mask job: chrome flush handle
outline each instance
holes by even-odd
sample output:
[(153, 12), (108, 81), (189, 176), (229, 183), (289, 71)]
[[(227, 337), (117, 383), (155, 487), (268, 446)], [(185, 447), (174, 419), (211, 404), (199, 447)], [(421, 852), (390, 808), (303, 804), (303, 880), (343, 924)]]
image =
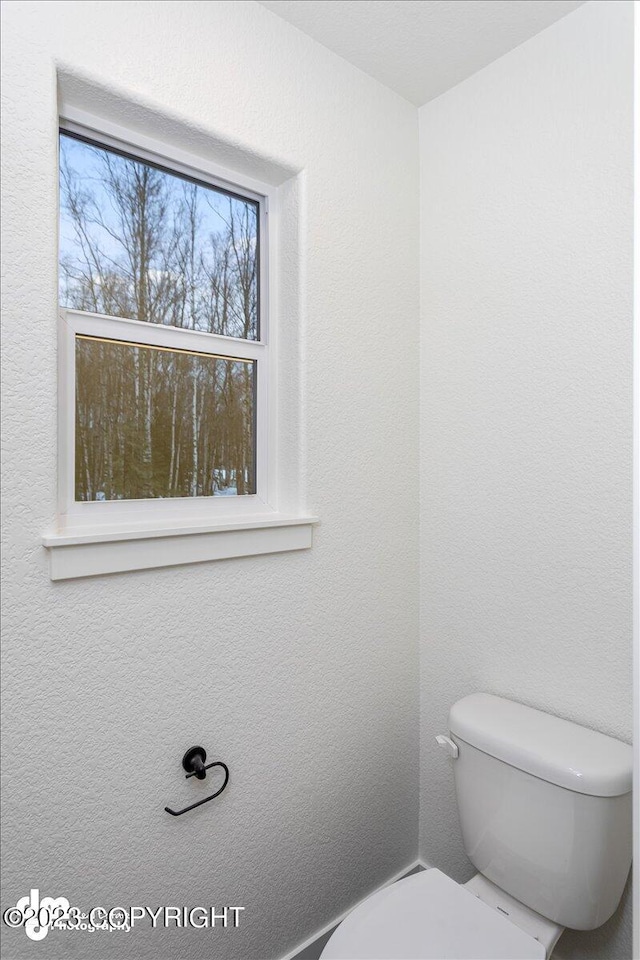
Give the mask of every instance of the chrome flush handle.
[(453, 759), (457, 759), (459, 754), (458, 746), (455, 743), (451, 738), (445, 735), (438, 735), (435, 739), (439, 746), (444, 750), (445, 750), (448, 756)]

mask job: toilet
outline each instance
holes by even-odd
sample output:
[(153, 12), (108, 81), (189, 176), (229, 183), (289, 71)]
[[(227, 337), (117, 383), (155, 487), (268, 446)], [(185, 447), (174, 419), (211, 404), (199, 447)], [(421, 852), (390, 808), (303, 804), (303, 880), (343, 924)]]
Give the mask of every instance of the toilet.
[(449, 735), (435, 738), (451, 758), (464, 848), (478, 873), (462, 886), (434, 867), (409, 876), (373, 894), (352, 911), (335, 930), (321, 955), (322, 960), (547, 960), (565, 927), (588, 931), (602, 925), (618, 907), (630, 867), (632, 843), (632, 747), (613, 738), (512, 701), (480, 692), (457, 702), (449, 712)]

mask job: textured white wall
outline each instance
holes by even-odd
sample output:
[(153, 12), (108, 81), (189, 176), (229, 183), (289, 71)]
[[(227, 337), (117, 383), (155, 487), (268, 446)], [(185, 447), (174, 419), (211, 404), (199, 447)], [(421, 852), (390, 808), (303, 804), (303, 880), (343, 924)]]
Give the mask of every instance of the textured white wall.
[[(240, 930), (83, 935), (53, 933), (36, 946), (20, 932), (3, 936), (7, 957), (38, 957), (276, 958), (415, 858), (417, 838), (418, 433), (417, 122), (415, 108), (253, 2), (8, 2), (4, 10), (4, 290), (5, 544), (3, 712), (5, 796), (3, 908), (36, 886), (49, 895), (64, 895), (79, 906), (126, 904), (244, 905)], [(255, 171), (303, 170), (306, 245), (305, 420), (307, 503), (322, 519), (312, 551), (51, 584), (40, 539), (55, 511), (56, 272), (56, 63), (175, 118), (204, 150), (209, 139), (242, 146)], [(231, 766), (231, 785), (218, 801), (176, 821), (162, 810), (190, 794), (177, 768), (183, 749), (198, 741)], [(165, 123), (172, 139), (181, 126)]]
[[(421, 109), (422, 315), (421, 388), (421, 693), (421, 856), (461, 881), (471, 874), (460, 839), (449, 761), (434, 746), (433, 735), (445, 731), (449, 706), (461, 696), (479, 689), (510, 697), (625, 739), (631, 736), (631, 342), (632, 4), (610, 1), (589, 3)], [(566, 934), (558, 947), (559, 957), (618, 958), (631, 956), (629, 908), (595, 934)]]

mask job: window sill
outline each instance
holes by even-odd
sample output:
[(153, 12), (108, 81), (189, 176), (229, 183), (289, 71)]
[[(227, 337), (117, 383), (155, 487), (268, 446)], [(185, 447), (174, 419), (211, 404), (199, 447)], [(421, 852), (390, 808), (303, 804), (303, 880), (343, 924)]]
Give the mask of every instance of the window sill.
[(203, 562), (222, 559), (307, 549), (312, 546), (313, 526), (319, 522), (315, 517), (276, 517), (197, 526), (168, 526), (161, 528), (118, 529), (112, 528), (92, 532), (70, 531), (63, 533), (52, 532), (43, 536), (43, 544), (49, 554), (51, 580), (60, 580)]

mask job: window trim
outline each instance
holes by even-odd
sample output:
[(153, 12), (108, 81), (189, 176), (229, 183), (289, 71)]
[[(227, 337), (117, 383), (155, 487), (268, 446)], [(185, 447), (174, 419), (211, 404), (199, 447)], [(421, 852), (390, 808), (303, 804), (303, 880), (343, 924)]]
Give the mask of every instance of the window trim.
[[(59, 307), (58, 360), (58, 511), (55, 528), (42, 537), (51, 557), (51, 577), (57, 579), (83, 575), (77, 563), (69, 562), (73, 551), (99, 548), (86, 575), (220, 558), (311, 547), (311, 529), (317, 518), (285, 515), (278, 512), (277, 485), (277, 333), (274, 318), (277, 312), (273, 249), (277, 235), (277, 189), (180, 150), (68, 106), (62, 107), (58, 128), (175, 173), (259, 203), (260, 215), (259, 340), (247, 340), (130, 319), (124, 319)], [(210, 497), (84, 502), (75, 500), (75, 333), (92, 334), (118, 340), (256, 360), (256, 493), (237, 497)], [(162, 541), (180, 536), (182, 559), (158, 560), (157, 553)], [(124, 556), (126, 544), (135, 542), (138, 562)], [(140, 548), (140, 540), (153, 545), (155, 557)], [(193, 540), (194, 560), (183, 559), (190, 554), (184, 539)], [(234, 533), (234, 537), (220, 537), (214, 547), (214, 535)], [(203, 555), (203, 536), (210, 545)], [(103, 565), (95, 557), (104, 555)]]
[(313, 528), (320, 521), (314, 516), (289, 517), (275, 514), (269, 518), (215, 525), (159, 528), (149, 531), (118, 531), (114, 529), (101, 533), (79, 535), (47, 534), (43, 537), (43, 544), (49, 555), (49, 573), (52, 580), (66, 580), (120, 572), (150, 569), (216, 560), (278, 553), (311, 548), (313, 541)]

